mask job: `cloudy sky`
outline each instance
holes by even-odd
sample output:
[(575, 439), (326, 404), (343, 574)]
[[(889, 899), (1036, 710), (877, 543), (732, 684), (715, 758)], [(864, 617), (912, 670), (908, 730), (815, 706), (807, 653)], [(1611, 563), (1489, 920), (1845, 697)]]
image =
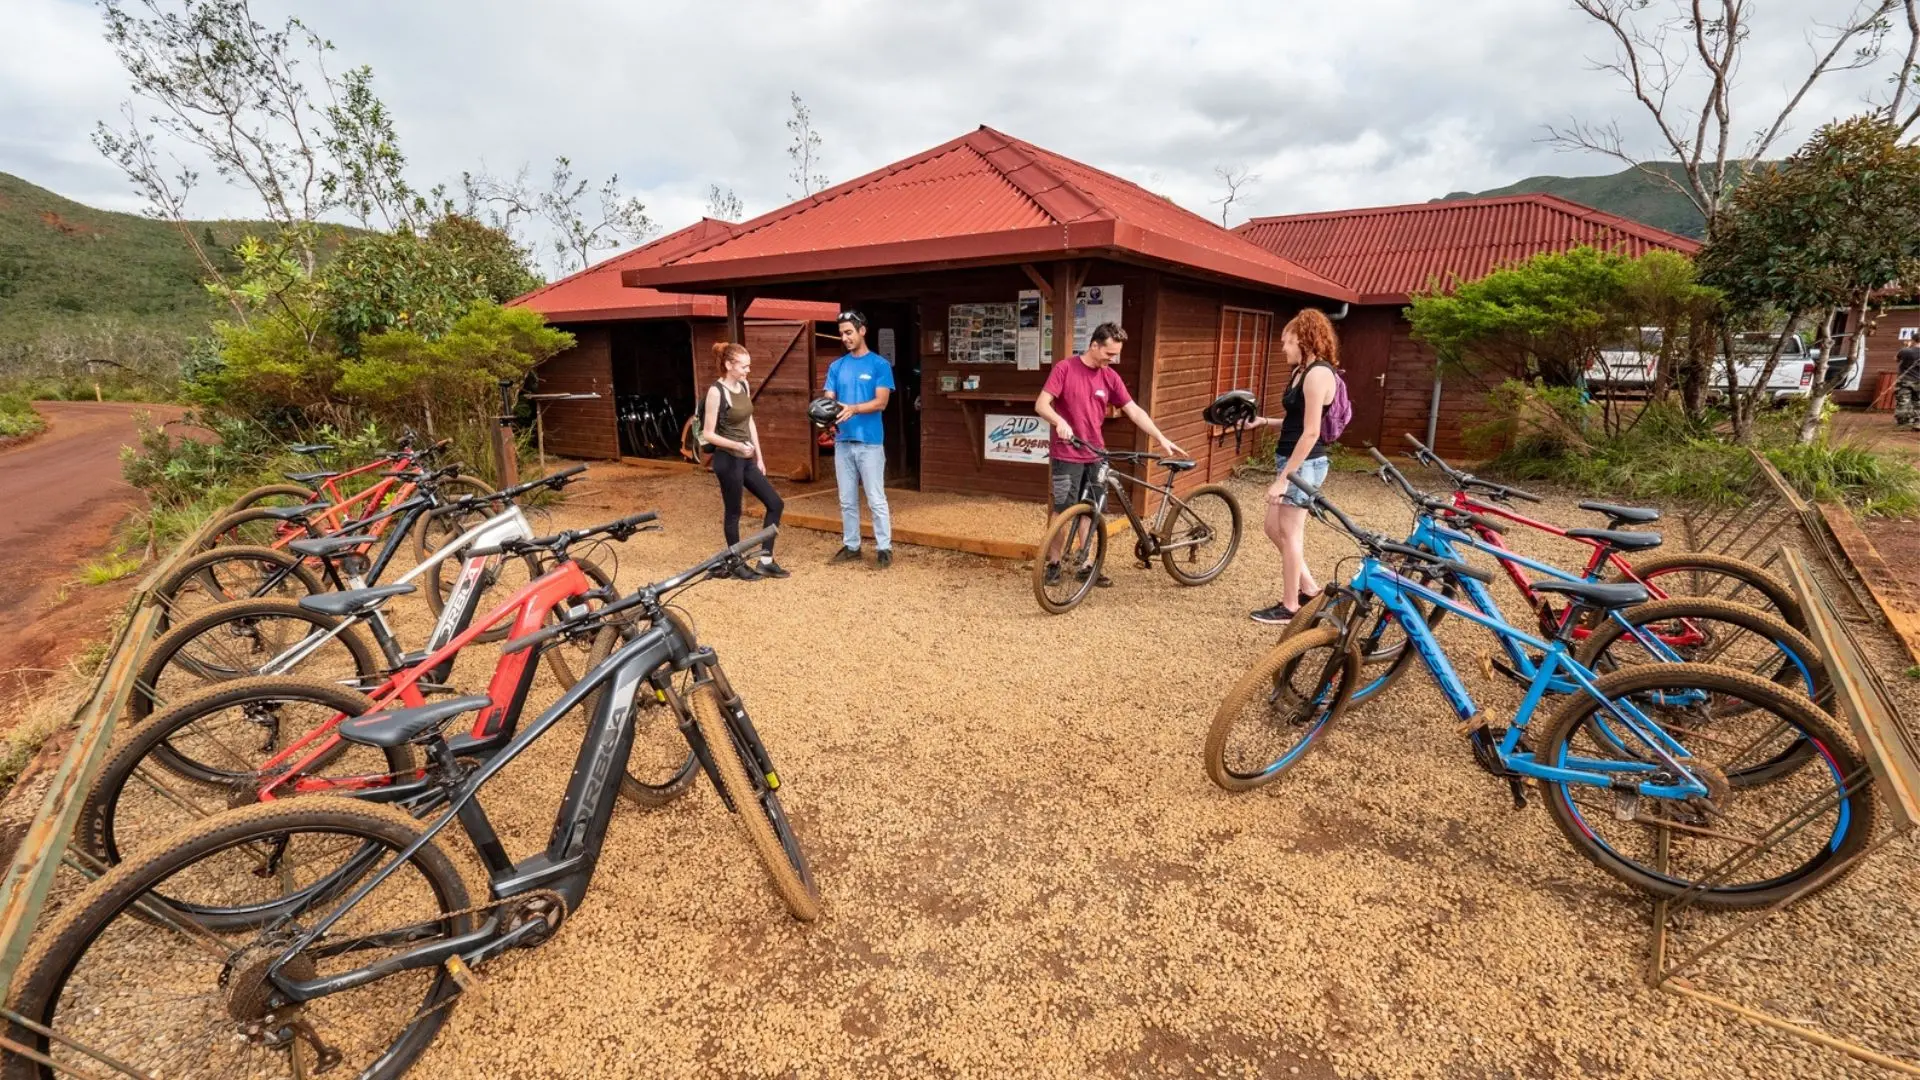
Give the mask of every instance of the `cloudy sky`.
[[(829, 179), (840, 182), (986, 124), (1142, 183), (1203, 214), (1220, 191), (1216, 165), (1245, 165), (1261, 177), (1244, 200), (1248, 214), (1270, 214), (1416, 201), (1541, 174), (1604, 174), (1620, 167), (1606, 158), (1558, 153), (1540, 141), (1545, 123), (1616, 118), (1643, 146), (1652, 132), (1614, 79), (1588, 62), (1612, 54), (1605, 32), (1560, 0), (1358, 0), (1310, 4), (1221, 0), (547, 0), (331, 0), (326, 4), (255, 0), (256, 17), (271, 24), (297, 12), (338, 47), (329, 66), (372, 65), (421, 187), (483, 165), (501, 172), (566, 153), (584, 175), (616, 173), (668, 229), (698, 216), (710, 181), (735, 188), (752, 216), (788, 201), (788, 92), (798, 91), (813, 111)], [(5, 0), (7, 28), (0, 42), (0, 168), (93, 206), (138, 209), (122, 177), (89, 146), (88, 133), (127, 97), (127, 80), (102, 38), (98, 9), (84, 0)], [(1759, 18), (1740, 81), (1749, 125), (1761, 125), (1806, 70), (1813, 22), (1838, 18), (1855, 0), (1755, 0)], [(1795, 134), (1852, 111), (1877, 87), (1869, 75), (1852, 73), (1827, 81), (1808, 98)], [(196, 193), (196, 217), (252, 215), (251, 195), (210, 182)]]

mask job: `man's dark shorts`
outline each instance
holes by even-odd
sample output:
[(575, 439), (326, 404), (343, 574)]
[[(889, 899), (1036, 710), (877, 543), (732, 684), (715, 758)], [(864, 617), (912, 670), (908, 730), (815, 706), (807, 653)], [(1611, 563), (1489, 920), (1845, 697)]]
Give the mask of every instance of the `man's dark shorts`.
[(1051, 510), (1056, 514), (1080, 499), (1082, 487), (1098, 462), (1072, 462), (1055, 459), (1051, 463)]

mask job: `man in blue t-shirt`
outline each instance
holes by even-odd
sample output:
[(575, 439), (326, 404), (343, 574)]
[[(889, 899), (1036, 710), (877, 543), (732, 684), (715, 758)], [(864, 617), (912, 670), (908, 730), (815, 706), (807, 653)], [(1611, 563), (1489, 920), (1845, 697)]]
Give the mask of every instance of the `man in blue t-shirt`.
[(835, 439), (835, 467), (843, 526), (843, 546), (830, 560), (831, 564), (860, 560), (860, 493), (863, 488), (873, 521), (878, 568), (887, 569), (892, 563), (890, 513), (884, 489), (885, 458), (883, 413), (894, 387), (892, 364), (866, 346), (867, 320), (861, 312), (849, 310), (839, 313), (838, 329), (846, 354), (832, 362), (826, 376), (825, 395), (841, 404)]

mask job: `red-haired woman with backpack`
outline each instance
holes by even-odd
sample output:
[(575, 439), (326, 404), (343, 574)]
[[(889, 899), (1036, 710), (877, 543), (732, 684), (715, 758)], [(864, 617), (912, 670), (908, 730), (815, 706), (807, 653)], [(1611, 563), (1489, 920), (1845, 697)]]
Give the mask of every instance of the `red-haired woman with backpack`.
[(1279, 427), (1276, 461), (1277, 475), (1266, 496), (1265, 533), (1280, 551), (1283, 569), (1280, 598), (1271, 606), (1252, 612), (1252, 619), (1264, 623), (1287, 623), (1303, 603), (1318, 594), (1320, 588), (1305, 563), (1304, 534), (1308, 503), (1306, 494), (1288, 478), (1296, 474), (1317, 489), (1328, 477), (1328, 444), (1339, 432), (1328, 427), (1328, 412), (1345, 393), (1338, 372), (1338, 344), (1330, 320), (1318, 309), (1303, 309), (1283, 328), (1281, 343), (1283, 353), (1292, 370), (1282, 404), (1282, 418), (1257, 417), (1248, 427)]

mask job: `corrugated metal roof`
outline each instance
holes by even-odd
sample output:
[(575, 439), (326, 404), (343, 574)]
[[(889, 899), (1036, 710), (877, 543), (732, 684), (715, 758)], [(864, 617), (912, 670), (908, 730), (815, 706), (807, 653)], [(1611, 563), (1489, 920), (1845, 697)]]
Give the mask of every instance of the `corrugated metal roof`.
[(1526, 194), (1252, 219), (1234, 230), (1252, 242), (1355, 289), (1362, 303), (1403, 303), (1435, 282), (1447, 288), (1541, 253), (1587, 245), (1637, 256), (1658, 248), (1693, 254), (1700, 247), (1696, 241), (1546, 194)]
[(691, 285), (704, 288), (798, 280), (825, 274), (900, 272), (933, 265), (984, 264), (1104, 252), (1258, 286), (1344, 300), (1354, 299), (1348, 289), (1125, 180), (982, 126), (972, 133), (727, 230), (650, 266), (628, 268), (621, 277), (631, 286)]
[[(699, 222), (551, 283), (510, 301), (508, 306), (523, 306), (542, 313), (550, 322), (562, 323), (660, 318), (727, 317), (724, 297), (623, 287), (620, 276), (623, 270), (657, 265), (666, 258), (693, 249), (716, 236), (726, 236), (730, 227), (726, 222), (703, 218)], [(748, 318), (829, 321), (838, 313), (832, 305), (780, 300), (756, 300), (748, 309)]]

